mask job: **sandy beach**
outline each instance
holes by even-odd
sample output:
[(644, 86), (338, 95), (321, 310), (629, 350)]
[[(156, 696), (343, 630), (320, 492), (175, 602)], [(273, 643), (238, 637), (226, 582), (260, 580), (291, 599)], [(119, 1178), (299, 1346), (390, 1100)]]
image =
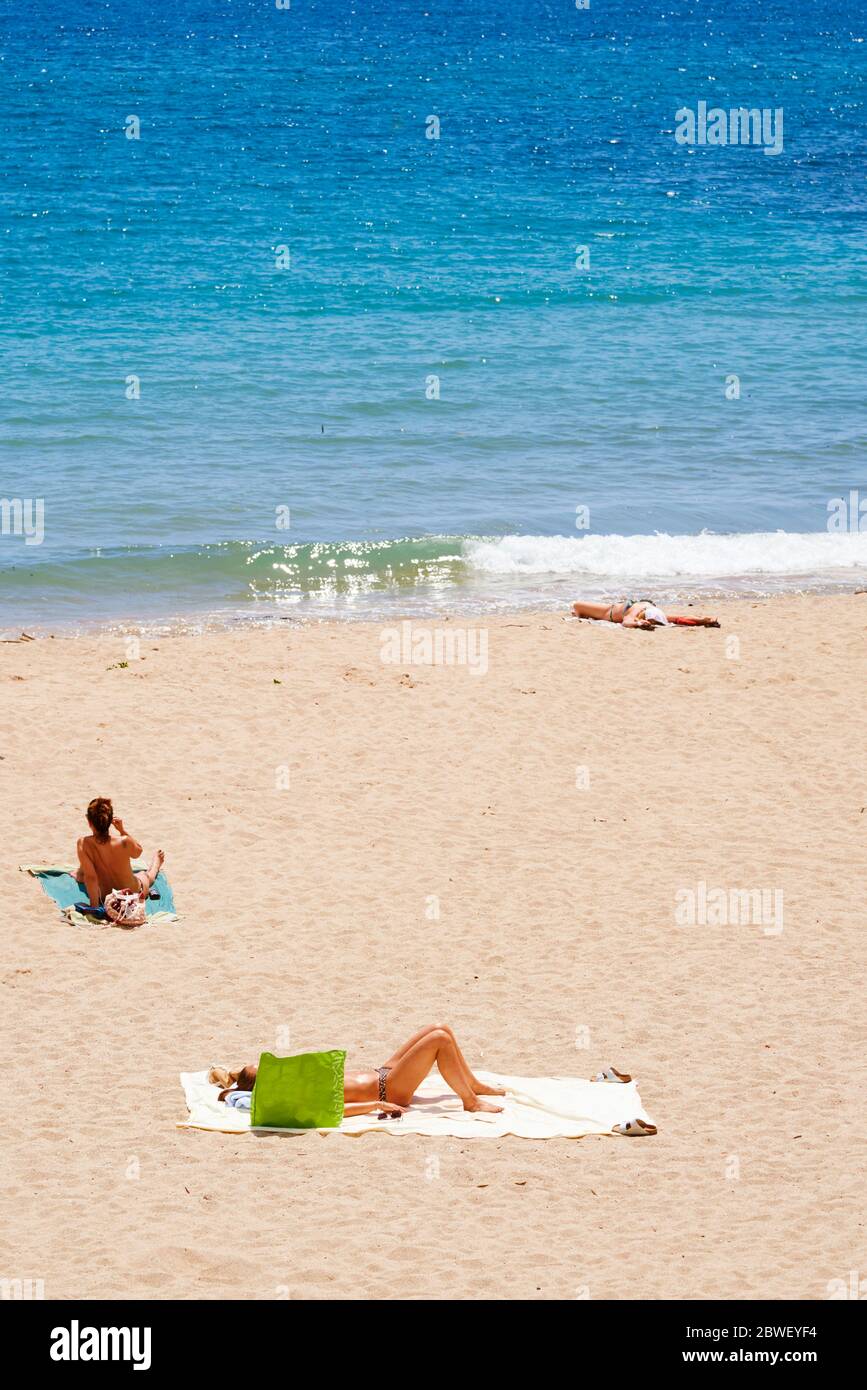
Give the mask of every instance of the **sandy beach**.
[[(0, 1017), (6, 1108), (0, 1275), (43, 1280), (46, 1298), (826, 1299), (830, 1282), (867, 1268), (863, 1226), (865, 707), (867, 594), (720, 603), (721, 630), (634, 632), (542, 614), (485, 620), (487, 668), (383, 662), (381, 625), (339, 624), (142, 639), (138, 660), (117, 635), (0, 646), (3, 839), (6, 859)], [(186, 1130), (179, 1071), (255, 1060), (263, 1049), (347, 1048), (350, 1064), (374, 1066), (422, 1022), (448, 1022), (478, 1066), (527, 1075), (590, 1075), (610, 1063), (634, 1075), (660, 1133), (649, 1139), (436, 1141), (407, 1136), (229, 1136)], [(71, 861), (88, 799), (104, 793), (148, 851), (162, 846), (181, 921), (129, 932), (70, 927), (20, 863)], [(771, 915), (758, 921), (701, 920), (708, 894), (766, 890)]]

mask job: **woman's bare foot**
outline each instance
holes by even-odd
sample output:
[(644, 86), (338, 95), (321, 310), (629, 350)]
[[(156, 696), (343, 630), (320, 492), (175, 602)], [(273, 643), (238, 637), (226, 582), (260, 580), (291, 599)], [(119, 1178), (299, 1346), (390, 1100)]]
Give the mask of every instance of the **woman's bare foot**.
[(492, 1095), (505, 1096), (506, 1092), (504, 1088), (496, 1087), (474, 1080), (472, 1084), (472, 1088), (476, 1095)]
[(475, 1103), (464, 1102), (464, 1111), (473, 1112), (502, 1113), (503, 1107), (496, 1106), (476, 1098)]
[(146, 892), (144, 890), (141, 896), (146, 897), (152, 888), (155, 881), (161, 869), (165, 859), (164, 851), (160, 850), (155, 851), (147, 872), (148, 886)]

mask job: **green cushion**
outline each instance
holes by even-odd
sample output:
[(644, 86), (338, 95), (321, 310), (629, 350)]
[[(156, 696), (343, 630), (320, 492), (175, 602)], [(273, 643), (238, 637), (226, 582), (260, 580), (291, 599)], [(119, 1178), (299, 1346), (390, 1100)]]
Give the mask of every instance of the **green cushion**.
[(326, 1128), (339, 1126), (344, 1114), (344, 1077), (345, 1051), (333, 1050), (280, 1058), (267, 1051), (261, 1054), (251, 1100), (251, 1127)]

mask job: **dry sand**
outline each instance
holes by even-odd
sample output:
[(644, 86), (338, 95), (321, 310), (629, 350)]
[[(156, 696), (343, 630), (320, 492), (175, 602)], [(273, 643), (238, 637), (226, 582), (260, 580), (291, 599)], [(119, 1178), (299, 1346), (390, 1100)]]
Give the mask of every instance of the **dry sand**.
[[(129, 662), (118, 636), (0, 646), (2, 830), (7, 870), (2, 923), (3, 1166), (0, 1276), (44, 1280), (46, 1297), (443, 1298), (826, 1298), (828, 1281), (867, 1269), (863, 1226), (865, 710), (867, 595), (721, 604), (722, 630), (632, 633), (535, 614), (489, 622), (489, 670), (382, 664), (379, 627), (348, 624), (143, 640), (141, 660)], [(178, 1071), (256, 1059), (260, 1050), (347, 1046), (351, 1063), (375, 1065), (420, 1023), (449, 1022), (475, 1063), (516, 1073), (589, 1075), (608, 1063), (633, 1073), (660, 1132), (654, 1139), (435, 1141), (415, 1137), (225, 1136), (175, 1128), (184, 1111)], [(18, 863), (70, 860), (88, 798), (106, 793), (148, 850), (162, 845), (183, 921), (133, 932), (69, 927)], [(785, 926), (676, 924), (676, 894), (701, 882), (715, 888), (782, 889)]]

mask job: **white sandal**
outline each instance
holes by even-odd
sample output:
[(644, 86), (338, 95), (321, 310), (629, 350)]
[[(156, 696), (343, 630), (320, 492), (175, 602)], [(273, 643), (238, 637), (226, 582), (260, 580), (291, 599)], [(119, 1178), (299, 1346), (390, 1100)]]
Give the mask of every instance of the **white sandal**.
[(658, 1134), (657, 1127), (651, 1124), (645, 1122), (639, 1118), (637, 1118), (624, 1123), (613, 1125), (613, 1132), (630, 1137), (635, 1137)]
[(632, 1077), (627, 1074), (623, 1074), (619, 1072), (611, 1066), (606, 1071), (598, 1073), (592, 1080), (596, 1082), (608, 1082), (613, 1083), (626, 1084), (632, 1081)]

